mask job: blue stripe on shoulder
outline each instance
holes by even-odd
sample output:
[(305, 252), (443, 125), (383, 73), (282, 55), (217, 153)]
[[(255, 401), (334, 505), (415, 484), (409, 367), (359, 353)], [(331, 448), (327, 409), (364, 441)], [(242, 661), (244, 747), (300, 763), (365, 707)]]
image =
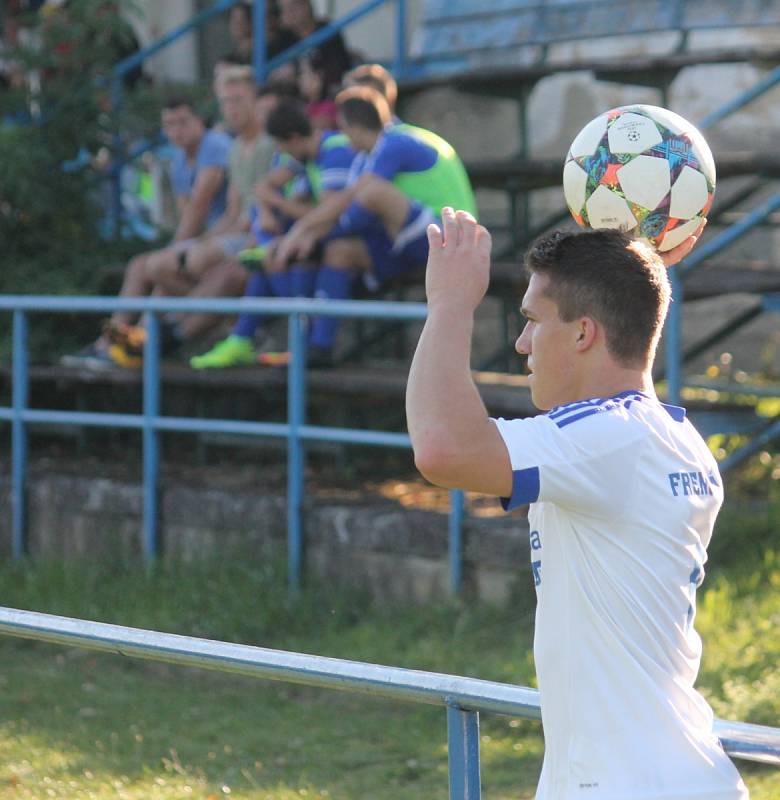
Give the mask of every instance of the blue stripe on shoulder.
[(513, 470), (512, 492), (510, 498), (501, 498), (502, 507), (506, 511), (510, 511), (518, 507), (532, 503), (537, 501), (540, 493), (540, 475), (538, 466), (519, 470)]
[(685, 421), (686, 417), (686, 409), (682, 407), (661, 403), (662, 407), (667, 411), (674, 421), (681, 423)]
[[(644, 393), (633, 391), (619, 393), (613, 397), (577, 404), (573, 404), (562, 409), (562, 413), (557, 413), (553, 420), (558, 427), (562, 428), (572, 423), (601, 412), (610, 411), (622, 407), (628, 409), (634, 401), (641, 401), (647, 399)], [(552, 418), (552, 414), (547, 415)]]
[(577, 414), (573, 415), (561, 420), (556, 420), (556, 425), (561, 428), (585, 418), (609, 409), (602, 406), (596, 406), (584, 410)]
[(547, 414), (550, 419), (556, 419), (571, 412), (581, 408), (591, 407), (605, 402), (604, 398), (596, 398), (588, 400), (581, 401), (557, 407), (553, 409)]

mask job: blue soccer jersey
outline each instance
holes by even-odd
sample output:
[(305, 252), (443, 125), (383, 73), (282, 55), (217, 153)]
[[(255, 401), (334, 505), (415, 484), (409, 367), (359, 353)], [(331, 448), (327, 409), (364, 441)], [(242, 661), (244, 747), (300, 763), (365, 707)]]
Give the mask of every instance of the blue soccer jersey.
[(384, 130), (373, 149), (362, 164), (362, 172), (375, 174), (391, 182), (405, 194), (431, 210), (438, 216), (444, 206), (449, 206), (476, 214), (473, 192), (457, 155), (449, 145), (441, 147), (436, 144), (444, 141), (437, 137), (425, 140), (426, 131), (408, 126), (391, 126)]

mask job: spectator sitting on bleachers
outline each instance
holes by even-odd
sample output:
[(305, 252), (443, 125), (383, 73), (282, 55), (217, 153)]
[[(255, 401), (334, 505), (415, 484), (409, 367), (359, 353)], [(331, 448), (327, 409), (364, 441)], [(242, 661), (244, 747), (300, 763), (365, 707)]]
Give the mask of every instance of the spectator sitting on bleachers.
[(306, 101), (306, 112), (310, 119), (314, 128), (320, 130), (335, 130), (338, 126), (336, 107), (333, 97), (326, 91), (325, 80), (321, 69), (317, 68), (309, 57), (303, 57), (300, 61), (298, 84), (301, 96)]
[[(324, 241), (322, 264), (317, 273), (315, 297), (341, 300), (351, 298), (356, 277), (361, 273), (368, 288), (377, 288), (392, 278), (424, 266), (428, 249), (426, 230), (429, 223), (438, 222), (442, 207), (451, 206), (476, 214), (474, 195), (463, 165), (452, 147), (439, 137), (416, 127), (413, 135), (401, 126), (393, 125), (391, 112), (387, 102), (379, 92), (369, 86), (354, 86), (340, 92), (336, 99), (341, 127), (356, 150), (368, 154), (357, 171), (353, 169), (347, 188), (318, 206), (294, 225), (281, 241), (275, 255), (278, 264), (308, 256), (319, 241)], [(313, 319), (310, 334), (310, 360), (326, 365), (330, 358), (338, 325), (337, 318), (322, 317)]]
[(367, 63), (358, 65), (344, 74), (342, 83), (344, 88), (348, 88), (358, 85), (365, 85), (376, 89), (386, 100), (394, 117), (394, 121), (399, 122), (395, 114), (398, 95), (398, 87), (395, 78), (385, 67), (377, 63)]
[[(276, 264), (264, 254), (272, 252), (274, 244), (293, 222), (308, 213), (314, 204), (327, 200), (329, 196), (344, 189), (355, 153), (345, 135), (337, 131), (320, 131), (313, 127), (302, 102), (289, 99), (280, 101), (267, 119), (267, 131), (274, 140), (280, 153), (278, 166), (255, 186), (257, 205), (256, 224), (253, 228), (255, 239), (261, 250), (258, 259), (260, 268), (251, 274), (245, 294), (251, 297), (279, 297), (312, 296), (314, 290), (316, 259), (308, 257), (288, 264)], [(226, 367), (255, 363), (258, 359), (254, 344), (254, 335), (263, 318), (255, 314), (243, 314), (230, 335), (205, 354), (191, 358), (190, 364), (197, 369)], [(278, 363), (284, 359), (272, 354), (260, 354), (260, 363)]]
[[(228, 28), (234, 50), (219, 60), (236, 64), (251, 65), (253, 61), (253, 24), (254, 8), (251, 2), (238, 2), (231, 8), (229, 14)], [(290, 30), (281, 26), (279, 5), (271, 0), (266, 1), (265, 35), (265, 57), (268, 62), (298, 42), (298, 37)], [(269, 78), (295, 80), (295, 66), (290, 63), (274, 71)]]
[[(274, 151), (273, 141), (265, 133), (265, 117), (277, 98), (270, 92), (259, 99), (250, 67), (237, 67), (223, 72), (220, 78), (219, 97), (220, 108), (227, 127), (237, 135), (229, 151), (229, 182), (226, 207), (220, 218), (200, 237), (181, 241), (161, 250), (151, 252), (134, 265), (134, 282), (122, 292), (128, 297), (152, 293), (176, 296), (195, 296), (204, 297), (241, 295), (247, 274), (236, 256), (250, 244), (248, 209), (253, 201), (253, 184), (270, 170)], [(145, 335), (144, 327), (111, 324), (95, 348), (107, 356), (101, 360), (105, 364), (111, 361), (122, 366), (136, 367), (141, 365)], [(185, 342), (200, 335), (220, 321), (221, 317), (213, 315), (168, 315), (162, 320), (162, 343), (164, 355), (172, 353)]]
[[(324, 94), (335, 93), (340, 86), (344, 73), (352, 66), (352, 58), (340, 33), (337, 34), (306, 52), (315, 69), (322, 74), (324, 83)], [(314, 15), (311, 0), (280, 0), (281, 20), (283, 25), (291, 31), (301, 40), (306, 38), (330, 24), (328, 19), (317, 19)]]
[[(195, 237), (207, 230), (224, 214), (226, 206), (228, 157), (232, 143), (231, 138), (223, 133), (208, 129), (202, 115), (191, 99), (181, 96), (173, 96), (167, 100), (161, 113), (163, 131), (175, 150), (170, 165), (170, 179), (175, 197), (179, 220), (170, 245), (165, 249), (177, 252), (189, 245)], [(106, 331), (99, 339), (76, 354), (63, 356), (62, 364), (73, 366), (101, 367), (123, 362), (121, 349), (114, 348), (114, 339), (119, 338), (134, 317), (130, 313), (118, 312), (112, 316)], [(152, 251), (135, 256), (128, 264), (125, 270), (120, 296), (129, 297), (147, 295), (155, 289), (160, 293), (167, 293), (164, 286), (157, 287), (148, 267), (149, 260), (161, 251)], [(230, 272), (209, 275), (207, 287), (217, 295), (238, 285), (240, 277)]]

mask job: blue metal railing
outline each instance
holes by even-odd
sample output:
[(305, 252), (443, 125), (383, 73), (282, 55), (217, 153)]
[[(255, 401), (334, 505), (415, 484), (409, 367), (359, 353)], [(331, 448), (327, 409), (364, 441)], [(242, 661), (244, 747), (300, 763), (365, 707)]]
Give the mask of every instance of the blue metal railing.
[[(780, 208), (780, 193), (772, 196), (761, 206), (705, 244), (699, 245), (685, 261), (670, 270), (673, 293), (666, 326), (666, 375), (668, 383), (668, 400), (679, 404), (683, 387), (682, 360), (683, 347), (682, 338), (682, 310), (684, 298), (683, 280), (710, 258), (730, 246), (760, 225), (772, 214)], [(701, 130), (705, 130), (744, 107), (780, 84), (780, 67), (777, 67), (751, 87), (736, 96), (705, 117), (698, 126)], [(730, 458), (726, 463), (730, 466), (739, 462)]]
[[(12, 406), (0, 408), (0, 420), (10, 421), (12, 429), (12, 557), (21, 558), (26, 550), (26, 520), (25, 505), (28, 439), (27, 426), (33, 424), (56, 424), (141, 430), (143, 442), (143, 554), (150, 561), (159, 553), (158, 520), (159, 433), (164, 432), (223, 433), (288, 438), (288, 579), (291, 590), (296, 592), (301, 579), (304, 536), (302, 516), (304, 491), (305, 441), (323, 441), (409, 449), (409, 435), (401, 433), (307, 425), (305, 415), (306, 375), (305, 319), (312, 316), (328, 316), (410, 321), (424, 319), (428, 311), (423, 303), (248, 298), (225, 300), (204, 299), (0, 296), (0, 310), (13, 312)], [(164, 312), (226, 314), (255, 313), (289, 317), (288, 344), (292, 359), (288, 371), (288, 423), (276, 423), (161, 416), (160, 408), (159, 314)], [(80, 312), (103, 313), (116, 311), (145, 313), (146, 340), (143, 369), (143, 407), (141, 415), (29, 409), (28, 397), (28, 312)], [(458, 592), (462, 579), (462, 528), (465, 499), (461, 491), (450, 492), (449, 551), (451, 591)]]
[[(449, 780), (449, 800), (479, 800), (481, 795), (479, 713), (484, 712), (535, 720), (542, 719), (538, 692), (530, 688), (458, 676), (413, 670), (202, 639), (0, 607), (0, 634), (163, 662), (335, 690), (355, 692), (393, 700), (445, 706), (447, 715)], [(733, 757), (780, 767), (780, 729), (738, 722), (715, 720), (714, 729), (727, 753)]]

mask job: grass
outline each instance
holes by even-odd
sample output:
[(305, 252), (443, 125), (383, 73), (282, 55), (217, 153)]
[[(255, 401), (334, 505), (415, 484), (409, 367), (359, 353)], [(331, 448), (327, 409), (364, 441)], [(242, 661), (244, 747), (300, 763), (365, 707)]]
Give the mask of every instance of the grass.
[[(442, 709), (150, 663), (12, 639), (0, 639), (0, 798), (236, 798), (280, 800), (316, 798), (395, 800), (447, 797), (446, 719)], [(380, 607), (363, 597), (311, 586), (295, 607), (286, 602), (280, 571), (237, 564), (164, 565), (153, 572), (91, 564), (60, 565), (34, 564), (24, 568), (0, 567), (3, 605), (272, 647), (533, 685), (531, 653), (533, 595), (526, 582), (506, 607), (465, 603), (420, 607)], [(706, 643), (700, 685), (719, 716), (776, 725), (780, 717), (780, 623), (780, 514), (725, 516), (713, 548), (708, 578), (700, 595), (697, 625)], [(544, 745), (538, 724), (485, 714), (481, 718), (483, 795), (491, 800), (533, 797)], [(780, 770), (739, 763), (755, 800), (780, 797)]]

